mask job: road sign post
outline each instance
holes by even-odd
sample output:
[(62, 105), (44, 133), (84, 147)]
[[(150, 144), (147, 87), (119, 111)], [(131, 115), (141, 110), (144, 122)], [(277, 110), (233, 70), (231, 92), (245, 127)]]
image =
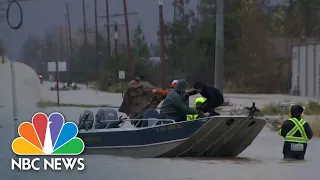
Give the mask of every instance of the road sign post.
[(123, 87), (123, 81), (125, 78), (125, 71), (118, 71), (119, 78), (121, 85), (122, 97), (122, 99), (124, 95), (123, 90), (124, 92)]
[(48, 72), (55, 72), (56, 76), (56, 80), (57, 88), (56, 86), (57, 90), (56, 88), (57, 96), (57, 102), (58, 106), (60, 104), (59, 89), (60, 88), (59, 85), (59, 72), (63, 72), (67, 71), (66, 64), (66, 62), (59, 62), (57, 58), (55, 62), (48, 62), (47, 67), (48, 65)]

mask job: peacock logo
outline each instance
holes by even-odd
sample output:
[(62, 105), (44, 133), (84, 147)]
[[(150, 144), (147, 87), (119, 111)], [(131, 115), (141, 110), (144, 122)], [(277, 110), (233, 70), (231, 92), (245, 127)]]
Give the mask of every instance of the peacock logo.
[(52, 113), (49, 117), (45, 114), (41, 112), (39, 112), (32, 116), (32, 123), (26, 122), (21, 123), (18, 129), (18, 133), (20, 137), (16, 138), (12, 143), (12, 149), (15, 154), (20, 155), (78, 155), (82, 153), (84, 149), (84, 143), (82, 139), (76, 137), (78, 133), (78, 129), (75, 123), (71, 122), (65, 122), (63, 115), (57, 112)]

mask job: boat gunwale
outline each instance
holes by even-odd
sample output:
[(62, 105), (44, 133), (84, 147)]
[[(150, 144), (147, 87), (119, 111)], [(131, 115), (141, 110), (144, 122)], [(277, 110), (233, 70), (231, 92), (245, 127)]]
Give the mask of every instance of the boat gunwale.
[[(117, 128), (99, 129), (90, 129), (87, 131), (83, 129), (79, 130), (78, 129), (78, 134), (84, 134), (95, 133), (112, 132), (118, 132), (135, 131), (140, 131), (142, 130), (155, 128), (172, 125), (178, 124), (182, 124), (194, 121), (206, 121), (206, 122), (214, 118), (221, 117), (225, 118), (240, 117), (249, 117), (247, 116), (210, 116), (208, 117), (202, 118), (193, 120), (185, 121), (174, 122), (165, 124), (156, 125), (145, 127), (136, 127), (122, 128), (124, 127)], [(204, 126), (201, 126), (197, 131), (201, 129)], [(155, 119), (151, 119), (149, 120), (153, 120)]]

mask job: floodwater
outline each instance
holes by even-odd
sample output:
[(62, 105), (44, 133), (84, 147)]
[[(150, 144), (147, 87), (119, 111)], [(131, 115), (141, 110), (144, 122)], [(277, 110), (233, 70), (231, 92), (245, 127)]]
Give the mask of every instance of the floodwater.
[[(86, 169), (81, 172), (74, 171), (50, 172), (37, 172), (33, 171), (25, 172), (14, 172), (10, 170), (10, 158), (14, 156), (11, 151), (11, 144), (13, 137), (13, 128), (12, 117), (0, 109), (1, 118), (0, 125), (0, 169), (1, 179), (6, 180), (24, 179), (25, 180), (43, 179), (50, 180), (62, 179), (77, 180), (99, 179), (112, 180), (122, 180), (126, 179), (135, 180), (206, 180), (210, 179), (225, 180), (278, 180), (319, 179), (315, 176), (319, 174), (320, 156), (320, 139), (312, 139), (309, 144), (305, 161), (298, 162), (282, 161), (282, 148), (283, 140), (275, 133), (266, 128), (259, 135), (251, 145), (242, 153), (238, 157), (225, 159), (217, 158), (208, 158), (204, 159), (194, 158), (188, 158), (182, 159), (178, 158), (170, 159), (163, 158), (159, 159), (152, 159), (130, 158), (106, 156), (95, 156), (91, 155), (87, 156), (83, 156), (85, 160)], [(80, 113), (85, 109), (79, 108), (69, 108), (52, 108), (44, 109), (43, 112), (48, 113), (59, 111), (65, 115), (66, 120), (77, 120)], [(92, 109), (95, 113), (97, 109)]]

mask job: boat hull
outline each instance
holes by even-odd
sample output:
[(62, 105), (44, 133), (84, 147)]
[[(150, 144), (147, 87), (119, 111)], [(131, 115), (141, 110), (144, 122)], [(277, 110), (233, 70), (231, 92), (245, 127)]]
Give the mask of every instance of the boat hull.
[(99, 148), (101, 147), (93, 148), (87, 148), (84, 152), (84, 154), (91, 155), (107, 155), (122, 156), (138, 158), (152, 158), (157, 157), (175, 148), (179, 145), (184, 142), (184, 139), (180, 139), (182, 140), (178, 140), (160, 143), (141, 146), (135, 146), (113, 147), (109, 148), (107, 147)]
[(174, 123), (151, 127), (143, 128), (127, 128), (95, 130), (84, 131), (84, 130), (79, 131), (78, 136), (80, 138), (84, 141), (85, 145), (84, 154), (106, 154), (123, 156), (144, 157), (156, 157), (169, 151), (179, 145), (193, 134), (207, 122), (201, 121), (187, 121), (183, 122)]
[(180, 122), (173, 124), (168, 124), (159, 126), (135, 129), (130, 129), (92, 130), (79, 132), (78, 136), (84, 140), (86, 148), (84, 154), (104, 154), (120, 156), (139, 157), (149, 158), (152, 157), (231, 157), (236, 156), (248, 147), (261, 131), (266, 123), (264, 119), (235, 116), (221, 116), (208, 119)]
[[(265, 120), (257, 118), (239, 117), (235, 117), (229, 116), (223, 117), (213, 117), (202, 127), (194, 134), (180, 145), (168, 152), (163, 154), (158, 157), (233, 157), (239, 154), (249, 146), (256, 137), (261, 131), (265, 124)], [(227, 123), (229, 121), (234, 121), (231, 124)]]

